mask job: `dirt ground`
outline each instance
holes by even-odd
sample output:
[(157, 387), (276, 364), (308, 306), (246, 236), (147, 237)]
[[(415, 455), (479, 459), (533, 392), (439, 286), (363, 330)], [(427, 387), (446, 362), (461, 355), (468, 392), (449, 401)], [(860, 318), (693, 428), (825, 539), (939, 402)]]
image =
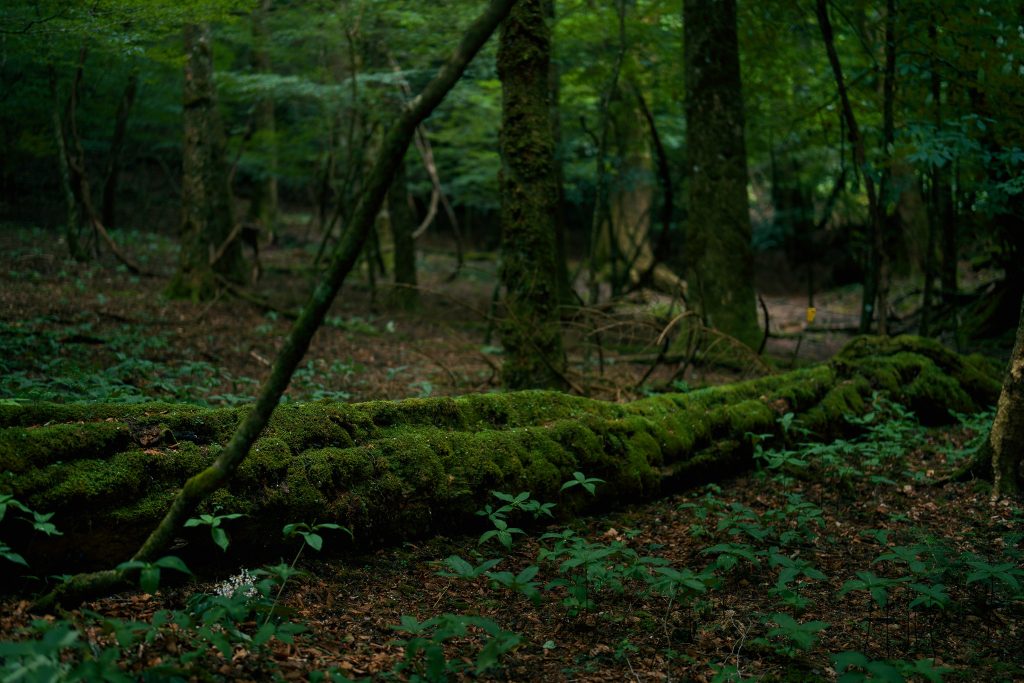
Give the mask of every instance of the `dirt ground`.
[[(208, 363), (204, 397), (250, 395), (266, 374), (289, 326), (289, 318), (304, 302), (314, 282), (311, 265), (317, 244), (288, 236), (262, 251), (263, 278), (240, 298), (229, 293), (201, 306), (161, 297), (175, 263), (173, 241), (161, 235), (126, 233), (127, 248), (150, 274), (133, 276), (106, 254), (90, 264), (70, 261), (60, 237), (52, 232), (7, 227), (0, 231), (3, 289), (0, 295), (0, 320), (9, 335), (49, 334), (56, 343), (53, 349), (67, 364), (101, 370), (117, 364), (120, 353), (177, 368), (194, 362)], [(296, 377), (289, 394), (297, 399), (330, 395), (351, 400), (458, 394), (499, 388), (500, 344), (490, 308), (497, 268), (494, 254), (472, 254), (453, 281), (454, 258), (441, 249), (424, 249), (419, 258), (420, 304), (409, 313), (389, 306), (390, 285), (381, 276), (371, 289), (364, 266), (350, 277), (306, 357), (312, 365)], [(671, 350), (659, 359), (660, 340), (680, 335), (681, 323), (669, 326), (679, 309), (668, 297), (645, 291), (632, 293), (614, 307), (599, 306), (566, 318), (565, 329), (571, 363), (570, 377), (577, 392), (604, 399), (626, 400), (676, 381), (695, 387), (766, 373), (771, 368), (751, 353), (735, 362), (731, 373), (712, 363), (688, 362), (687, 354)], [(822, 292), (813, 325), (807, 325), (805, 296), (764, 296), (771, 332), (763, 356), (771, 366), (781, 369), (828, 358), (850, 338), (857, 319), (858, 291)], [(29, 377), (37, 373), (45, 357), (40, 346), (31, 344), (32, 354), (14, 361)], [(140, 392), (161, 395), (149, 377), (132, 378)]]

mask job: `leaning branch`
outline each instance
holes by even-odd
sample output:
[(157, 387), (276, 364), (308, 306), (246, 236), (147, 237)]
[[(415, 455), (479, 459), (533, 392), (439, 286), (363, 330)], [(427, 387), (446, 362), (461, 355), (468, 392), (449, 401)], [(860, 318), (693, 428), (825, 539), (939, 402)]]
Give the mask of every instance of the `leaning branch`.
[[(470, 62), (510, 11), (516, 0), (492, 0), (487, 8), (467, 30), (458, 46), (433, 79), (417, 97), (408, 102), (384, 140), (350, 224), (335, 251), (327, 273), (303, 308), (280, 352), (254, 406), (237, 428), (226, 447), (210, 466), (187, 481), (162, 520), (131, 559), (145, 562), (154, 560), (165, 550), (179, 528), (205, 498), (226, 483), (248, 454), (251, 446), (263, 430), (306, 352), (311, 341), (347, 276), (355, 264), (385, 197), (396, 169), (404, 155), (419, 123), (429, 115), (461, 77)], [(71, 601), (87, 595), (107, 592), (123, 582), (126, 576), (121, 570), (78, 575), (40, 600), (38, 607), (50, 607), (60, 600)]]

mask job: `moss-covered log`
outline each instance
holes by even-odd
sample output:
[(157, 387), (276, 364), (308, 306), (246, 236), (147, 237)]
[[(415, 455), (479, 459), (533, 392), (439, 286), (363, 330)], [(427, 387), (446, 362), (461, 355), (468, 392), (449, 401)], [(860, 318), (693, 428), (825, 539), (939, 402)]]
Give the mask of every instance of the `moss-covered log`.
[[(352, 528), (358, 542), (367, 544), (467, 528), (492, 490), (531, 491), (538, 500), (558, 500), (562, 512), (641, 499), (727, 475), (751, 464), (750, 433), (777, 433), (778, 415), (793, 411), (803, 425), (824, 438), (842, 428), (844, 415), (863, 411), (873, 391), (885, 391), (914, 409), (926, 422), (941, 422), (954, 410), (965, 413), (994, 403), (999, 391), (998, 371), (982, 358), (957, 356), (936, 343), (915, 338), (865, 339), (856, 340), (828, 364), (736, 384), (615, 404), (543, 391), (471, 395), (460, 397), (349, 404), (325, 401), (282, 405), (228, 485), (215, 493), (203, 506), (248, 514), (230, 529), (237, 545), (261, 545), (278, 537), (282, 524), (297, 521), (333, 521)], [(23, 523), (4, 520), (0, 536), (27, 556), (35, 571), (102, 566), (127, 558), (164, 513), (182, 483), (211, 463), (247, 411), (154, 403), (71, 405), (54, 404), (0, 405), (0, 466), (8, 475), (2, 488), (37, 510), (51, 512), (64, 537), (42, 539), (26, 536)], [(606, 480), (596, 498), (558, 493), (561, 484), (577, 470)], [(212, 548), (209, 538), (197, 538), (191, 547)]]

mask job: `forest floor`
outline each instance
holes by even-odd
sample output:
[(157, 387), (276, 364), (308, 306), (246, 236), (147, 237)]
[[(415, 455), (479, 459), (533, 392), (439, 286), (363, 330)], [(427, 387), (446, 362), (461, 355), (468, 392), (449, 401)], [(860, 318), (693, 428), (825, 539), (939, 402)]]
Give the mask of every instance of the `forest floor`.
[[(681, 495), (557, 527), (525, 523), (510, 548), (474, 537), (436, 538), (344, 558), (329, 556), (332, 531), (325, 531), (325, 557), (306, 550), (276, 603), (277, 588), (248, 598), (230, 587), (260, 581), (258, 570), (168, 585), (156, 593), (120, 594), (35, 623), (26, 595), (0, 601), (0, 641), (0, 657), (3, 674), (60, 669), (91, 681), (123, 675), (185, 680), (311, 680), (379, 679), (432, 680), (461, 677), (516, 681), (833, 680), (846, 668), (851, 680), (1024, 680), (1024, 509), (990, 501), (983, 483), (935, 483), (969, 452), (986, 416), (939, 430), (923, 430), (904, 412), (880, 399), (870, 418), (851, 425), (851, 439), (809, 449), (765, 453), (760, 471)], [(165, 301), (159, 294), (174, 265), (172, 243), (156, 235), (129, 234), (128, 247), (142, 264), (162, 277), (136, 276), (110, 265), (70, 263), (51, 233), (8, 228), (0, 233), (0, 399), (93, 400), (181, 400), (216, 405), (244, 403), (255, 392), (288, 328), (287, 313), (300, 305), (310, 288), (309, 245), (296, 242), (266, 252), (258, 304), (226, 295), (209, 304)], [(345, 289), (292, 384), (290, 397), (354, 400), (468, 393), (497, 389), (498, 341), (486, 339), (495, 268), (494, 258), (472, 258), (451, 283), (452, 258), (428, 252), (421, 260), (422, 301), (415, 313), (390, 310), (381, 286), (374, 302), (364, 276)], [(574, 322), (573, 381), (594, 397), (623, 401), (662, 389), (685, 390), (827, 358), (847, 340), (856, 317), (856, 291), (822, 293), (814, 329), (804, 335), (804, 297), (765, 297), (773, 327), (787, 335), (769, 340), (766, 364), (754, 358), (727, 371), (684, 359), (658, 363), (658, 337), (673, 317), (670, 300), (645, 293)], [(265, 622), (277, 624), (274, 638), (259, 637)], [(286, 559), (270, 575), (288, 575)]]

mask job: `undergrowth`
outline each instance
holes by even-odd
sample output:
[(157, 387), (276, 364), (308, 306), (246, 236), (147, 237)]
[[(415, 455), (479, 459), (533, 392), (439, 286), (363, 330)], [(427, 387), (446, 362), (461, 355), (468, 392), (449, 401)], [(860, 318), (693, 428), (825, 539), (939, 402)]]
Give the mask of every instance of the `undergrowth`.
[[(882, 527), (860, 530), (864, 562), (828, 572), (820, 560), (838, 551), (828, 506), (854, 506), (870, 496), (930, 483), (935, 472), (917, 467), (908, 454), (922, 452), (949, 468), (975, 446), (969, 439), (955, 448), (933, 439), (905, 408), (876, 395), (870, 413), (849, 422), (858, 435), (826, 444), (803, 444), (789, 414), (779, 419), (790, 446), (765, 450), (759, 435), (747, 435), (755, 443), (756, 481), (769, 492), (752, 504), (727, 499), (714, 483), (691, 495), (677, 507), (697, 548), (689, 567), (664, 558), (657, 543), (638, 544), (636, 529), (593, 538), (576, 525), (533, 532), (539, 521), (551, 517), (555, 502), (535, 500), (529, 492), (493, 492), (494, 502), (477, 513), (489, 524), (469, 552), (436, 561), (435, 572), (449, 581), (471, 583), (480, 601), (522, 605), (521, 610), (560, 611), (563, 622), (619, 623), (638, 609), (669, 665), (703, 665), (710, 681), (743, 680), (767, 668), (775, 679), (796, 680), (837, 677), (841, 681), (941, 681), (955, 673), (940, 638), (945, 623), (966, 623), (981, 614), (1018, 619), (1024, 607), (1024, 511), (1013, 511), (1016, 528), (997, 526), (957, 540), (935, 536), (897, 514)], [(308, 637), (312, 627), (283, 601), (289, 581), (303, 579), (298, 564), (304, 549), (321, 550), (324, 533), (349, 532), (335, 525), (294, 523), (283, 530), (298, 546), (293, 561), (239, 573), (212, 590), (192, 592), (178, 607), (155, 611), (148, 620), (122, 619), (85, 610), (37, 620), (0, 646), (2, 680), (61, 681), (187, 680), (197, 669), (213, 680), (240, 675), (233, 662), (247, 662), (246, 677), (282, 678), (274, 653)], [(518, 649), (554, 650), (555, 639), (533, 644), (530, 633), (512, 630), (499, 619), (469, 605), (461, 612), (404, 614), (391, 626), (396, 658), (377, 678), (431, 682), (501, 673), (504, 664)], [(726, 657), (696, 663), (690, 643), (711, 621), (724, 596), (763, 590), (765, 609), (743, 615), (750, 628)], [(189, 569), (174, 556), (151, 563), (125, 563), (147, 594), (157, 593), (169, 574), (188, 577)], [(46, 516), (7, 496), (0, 498), (0, 513), (18, 517), (41, 533), (57, 534)], [(209, 527), (211, 547), (229, 550), (228, 530), (240, 515), (216, 514), (194, 518), (189, 525)], [(563, 485), (560, 497), (592, 495), (602, 481), (578, 472)], [(638, 646), (625, 636), (611, 655), (631, 668)], [(307, 673), (310, 681), (349, 680), (346, 670), (336, 667)], [(978, 430), (990, 416), (961, 416), (965, 435)], [(0, 543), (0, 559), (24, 564), (15, 550)], [(1007, 678), (1024, 674), (1019, 663), (1000, 663)], [(808, 494), (825, 488), (839, 493), (827, 503)], [(846, 615), (842, 624), (819, 617), (832, 614), (838, 604)]]

